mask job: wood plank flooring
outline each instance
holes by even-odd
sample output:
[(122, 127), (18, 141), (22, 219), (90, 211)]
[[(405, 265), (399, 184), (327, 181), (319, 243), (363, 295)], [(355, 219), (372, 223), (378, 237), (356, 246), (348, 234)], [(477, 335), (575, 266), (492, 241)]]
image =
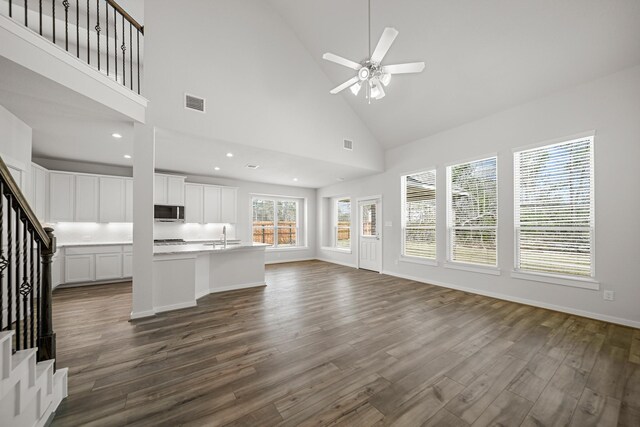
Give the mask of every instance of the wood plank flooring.
[(267, 287), (204, 296), (195, 307), (129, 323), (131, 307), (130, 283), (55, 290), (54, 295), (54, 325), (57, 333), (58, 366), (70, 368), (69, 395), (57, 412), (53, 425), (138, 426), (182, 425), (197, 426), (301, 426), (324, 425), (355, 426), (509, 426), (640, 426), (640, 330), (316, 261), (267, 266)]

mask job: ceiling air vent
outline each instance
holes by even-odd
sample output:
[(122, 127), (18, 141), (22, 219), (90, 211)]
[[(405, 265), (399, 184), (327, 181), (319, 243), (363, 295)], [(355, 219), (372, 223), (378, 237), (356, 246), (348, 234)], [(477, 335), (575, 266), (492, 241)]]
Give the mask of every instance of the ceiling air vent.
[(343, 142), (343, 148), (346, 150), (353, 150), (353, 142), (352, 140), (344, 139)]
[(246, 167), (250, 169), (255, 169), (259, 168), (259, 165), (249, 164), (247, 164)]
[(188, 94), (185, 94), (185, 108), (188, 109), (197, 111), (205, 113), (205, 99)]

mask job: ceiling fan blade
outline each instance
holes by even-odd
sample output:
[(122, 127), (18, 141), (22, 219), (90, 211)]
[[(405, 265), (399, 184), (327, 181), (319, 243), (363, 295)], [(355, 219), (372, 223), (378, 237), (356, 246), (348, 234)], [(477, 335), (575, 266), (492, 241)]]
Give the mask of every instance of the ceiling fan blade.
[(358, 82), (359, 81), (359, 77), (358, 76), (354, 76), (354, 77), (340, 85), (336, 87), (329, 92), (332, 94), (336, 94), (340, 92), (350, 86)]
[(382, 60), (397, 36), (399, 32), (395, 29), (390, 27), (386, 27), (371, 57), (370, 61), (379, 64)]
[(377, 98), (378, 100), (383, 98), (386, 94), (383, 87), (383, 83), (382, 85), (380, 81), (376, 82), (376, 85), (379, 91), (379, 94)]
[(362, 65), (355, 62), (339, 56), (331, 53), (326, 53), (323, 55), (323, 59), (351, 68), (355, 70), (359, 70), (362, 66)]
[(412, 73), (418, 73), (423, 71), (425, 67), (424, 62), (417, 62), (413, 63), (399, 64), (389, 65), (383, 66), (381, 69), (383, 73), (395, 74)]

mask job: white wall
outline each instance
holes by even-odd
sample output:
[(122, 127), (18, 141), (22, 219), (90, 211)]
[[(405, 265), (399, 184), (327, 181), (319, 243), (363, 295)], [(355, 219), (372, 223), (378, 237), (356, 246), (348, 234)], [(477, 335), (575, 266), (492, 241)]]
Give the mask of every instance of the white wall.
[[(383, 170), (384, 162), (383, 150), (375, 138), (341, 96), (330, 96), (328, 92), (333, 86), (292, 30), (267, 2), (260, 0), (220, 0), (216, 1), (192, 0), (187, 7), (177, 7), (174, 0), (145, 1), (145, 70), (143, 92), (150, 101), (148, 118), (157, 126), (201, 137), (242, 144), (379, 172)], [(192, 112), (183, 108), (185, 92), (206, 98), (206, 114)], [(343, 138), (353, 139), (355, 148), (353, 152), (347, 152), (342, 148)]]
[[(377, 194), (383, 194), (383, 219), (392, 222), (392, 227), (383, 227), (383, 268), (386, 273), (416, 278), (422, 281), (468, 289), (473, 292), (501, 297), (623, 323), (640, 326), (640, 244), (640, 223), (637, 216), (640, 211), (640, 166), (640, 65), (584, 85), (576, 87), (389, 151), (386, 155), (387, 172), (356, 181), (338, 184), (318, 190), (318, 198), (348, 195), (354, 198)], [(593, 130), (597, 131), (595, 142), (595, 164), (596, 278), (601, 284), (599, 291), (514, 279), (509, 276), (514, 264), (513, 201), (513, 148)], [(498, 156), (499, 219), (499, 264), (501, 275), (497, 276), (447, 269), (442, 266), (445, 256), (446, 239), (445, 234), (446, 223), (445, 164), (496, 152)], [(400, 216), (400, 175), (434, 166), (438, 168), (437, 183), (437, 241), (439, 266), (433, 267), (398, 261), (401, 249)], [(355, 265), (358, 253), (346, 254), (318, 250), (318, 257)], [(603, 301), (602, 289), (615, 290), (615, 302)]]
[(29, 198), (31, 191), (31, 162), (32, 140), (32, 129), (0, 104), (0, 153), (8, 167), (22, 170), (24, 173), (22, 192)]

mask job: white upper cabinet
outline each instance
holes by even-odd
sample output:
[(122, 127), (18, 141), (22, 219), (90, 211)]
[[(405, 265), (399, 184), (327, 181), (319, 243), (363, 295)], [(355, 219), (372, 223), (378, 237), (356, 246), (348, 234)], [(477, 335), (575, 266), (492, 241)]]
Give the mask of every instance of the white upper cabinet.
[(133, 222), (133, 178), (125, 178), (125, 222)]
[(169, 175), (157, 174), (156, 173), (154, 183), (154, 204), (161, 205), (167, 205), (184, 206), (185, 202), (185, 190), (184, 186), (185, 177)]
[(32, 163), (32, 177), (31, 206), (38, 219), (42, 222), (46, 222), (47, 217), (46, 213), (47, 207), (47, 199), (48, 171), (40, 166)]
[(125, 222), (126, 213), (125, 178), (115, 177), (100, 177), (99, 180), (100, 202), (100, 222)]
[(204, 186), (204, 214), (203, 223), (220, 223), (221, 221), (220, 209), (221, 195), (221, 188), (214, 186)]
[(49, 175), (50, 190), (49, 205), (49, 222), (72, 222), (75, 218), (74, 206), (75, 190), (75, 175), (70, 173), (50, 172)]
[(221, 215), (220, 222), (225, 223), (231, 223), (235, 224), (237, 221), (237, 188), (221, 187), (220, 208)]
[(203, 185), (193, 184), (185, 184), (185, 223), (203, 223)]
[(79, 175), (81, 174), (75, 176), (75, 222), (98, 222), (98, 177), (89, 175)]

